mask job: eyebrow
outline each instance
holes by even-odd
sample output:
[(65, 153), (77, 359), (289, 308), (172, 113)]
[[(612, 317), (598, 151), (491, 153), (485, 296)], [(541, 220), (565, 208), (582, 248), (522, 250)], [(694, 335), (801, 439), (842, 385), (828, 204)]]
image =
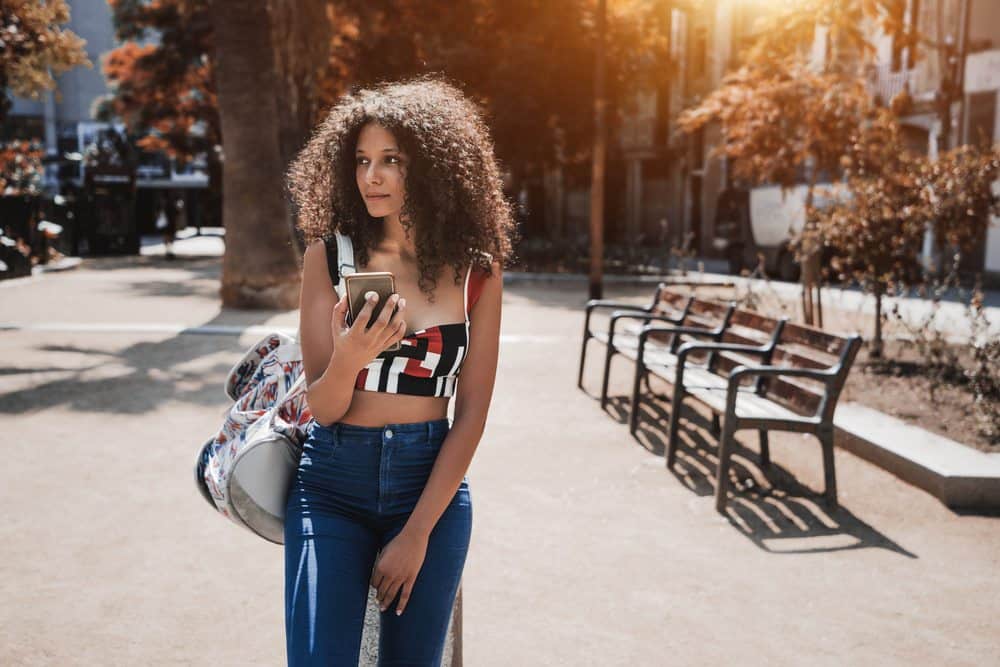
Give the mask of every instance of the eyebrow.
[[(383, 148), (383, 152), (400, 152), (399, 149), (391, 147)], [(357, 150), (356, 148), (356, 153), (362, 153), (366, 152), (363, 149), (359, 148)]]

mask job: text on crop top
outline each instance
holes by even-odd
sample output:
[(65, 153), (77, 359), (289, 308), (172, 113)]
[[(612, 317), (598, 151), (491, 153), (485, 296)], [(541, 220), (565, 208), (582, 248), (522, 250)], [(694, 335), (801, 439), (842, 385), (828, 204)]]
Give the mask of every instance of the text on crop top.
[(468, 352), (469, 338), (469, 314), (481, 293), (487, 274), (482, 271), (473, 271), (471, 265), (466, 276), (464, 289), (465, 321), (434, 325), (414, 332), (401, 339), (399, 351), (383, 351), (358, 374), (354, 388), (358, 390), (423, 396), (448, 397), (454, 394), (457, 378)]

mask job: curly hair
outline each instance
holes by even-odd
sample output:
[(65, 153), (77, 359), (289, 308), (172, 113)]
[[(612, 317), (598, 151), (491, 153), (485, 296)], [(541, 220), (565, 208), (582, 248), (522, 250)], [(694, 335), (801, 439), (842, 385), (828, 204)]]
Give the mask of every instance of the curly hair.
[(369, 88), (353, 89), (338, 100), (288, 170), (289, 190), (298, 211), (296, 224), (307, 245), (319, 237), (330, 241), (335, 229), (351, 237), (361, 263), (366, 265), (382, 233), (381, 218), (370, 216), (356, 183), (355, 148), (362, 128), (371, 121), (390, 131), (410, 160), (407, 170), (401, 221), (407, 232), (414, 228), (420, 278), (417, 285), (431, 298), (441, 267), (449, 263), (455, 270), (455, 283), (460, 281), (466, 266), (480, 267), (492, 276), (491, 262), (499, 259), (501, 267), (511, 255), (515, 232), (512, 206), (502, 193), (502, 181), (493, 143), (479, 110), (456, 86), (437, 76), (427, 74), (409, 80), (379, 83)]

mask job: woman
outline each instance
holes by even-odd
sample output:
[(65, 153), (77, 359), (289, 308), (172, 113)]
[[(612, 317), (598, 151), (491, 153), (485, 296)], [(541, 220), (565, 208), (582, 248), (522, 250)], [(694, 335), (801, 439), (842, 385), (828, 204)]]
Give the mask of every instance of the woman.
[[(473, 510), (466, 472), (484, 429), (493, 389), (498, 355), (503, 263), (511, 253), (512, 214), (501, 192), (501, 178), (487, 130), (475, 106), (456, 87), (432, 76), (386, 84), (348, 94), (335, 106), (289, 170), (290, 189), (299, 209), (298, 224), (306, 241), (300, 307), (300, 335), (312, 421), (285, 513), (285, 599), (287, 652), (289, 665), (357, 665), (369, 586), (376, 588), (380, 609), (379, 664), (439, 665), (469, 543)], [(374, 302), (370, 299), (348, 327), (346, 297), (338, 300), (328, 273), (325, 248), (335, 228), (348, 235), (355, 245), (357, 271), (392, 271), (397, 291), (367, 329)], [(453, 423), (447, 418), (450, 396), (456, 397)], [(399, 341), (399, 351), (383, 351)]]

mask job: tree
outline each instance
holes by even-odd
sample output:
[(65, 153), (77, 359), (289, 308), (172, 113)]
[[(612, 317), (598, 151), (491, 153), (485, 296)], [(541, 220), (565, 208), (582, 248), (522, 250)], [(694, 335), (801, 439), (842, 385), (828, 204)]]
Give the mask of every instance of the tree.
[[(680, 117), (681, 128), (689, 133), (712, 121), (721, 124), (723, 141), (719, 151), (733, 161), (734, 173), (755, 184), (770, 182), (786, 188), (799, 182), (804, 171), (807, 185), (805, 233), (815, 225), (811, 215), (815, 187), (820, 178), (838, 179), (841, 160), (849, 154), (863, 123), (870, 121), (875, 107), (866, 88), (861, 66), (874, 49), (863, 30), (865, 22), (873, 23), (900, 42), (913, 43), (917, 38), (916, 32), (901, 21), (900, 0), (801, 0), (763, 17), (759, 37), (743, 55), (744, 63), (737, 71), (726, 76), (721, 87)], [(802, 303), (805, 322), (822, 324), (818, 235), (806, 233), (797, 245), (802, 266)], [(822, 29), (827, 53), (817, 63), (809, 55), (816, 43)]]
[(828, 205), (811, 211), (816, 223), (811, 233), (836, 250), (831, 263), (842, 279), (855, 278), (876, 300), (875, 329), (870, 348), (870, 357), (881, 358), (883, 349), (882, 320), (882, 299), (895, 287), (914, 287), (926, 284), (930, 276), (919, 260), (925, 229), (929, 226), (938, 238), (946, 239), (953, 247), (963, 250), (973, 247), (984, 235), (991, 216), (1000, 214), (1000, 202), (991, 189), (1000, 172), (1000, 150), (966, 146), (956, 148), (934, 160), (912, 153), (905, 148), (896, 119), (888, 109), (881, 109), (874, 120), (865, 126), (850, 154), (845, 157), (844, 196), (837, 197)]
[[(593, 144), (593, 105), (595, 54), (597, 41), (596, 2), (592, 0), (467, 0), (444, 9), (436, 0), (342, 0), (336, 4), (357, 17), (358, 32), (351, 44), (352, 78), (359, 83), (409, 76), (427, 71), (442, 71), (460, 83), (485, 109), (501, 160), (518, 176), (533, 167), (562, 162), (588, 162)], [(664, 58), (667, 44), (662, 5), (638, 0), (609, 0), (607, 20), (607, 96), (613, 109), (642, 71), (644, 61)], [(616, 115), (608, 113), (609, 132), (614, 132)]]
[(278, 114), (278, 81), (267, 0), (211, 0), (210, 15), (215, 34), (218, 99), (222, 133), (224, 138), (224, 219), (227, 232), (226, 251), (223, 258), (221, 294), (223, 305), (238, 308), (292, 309), (298, 306), (299, 280), (298, 254), (295, 247), (283, 190), (284, 170), (279, 139)]
[(42, 91), (56, 88), (53, 73), (59, 73), (80, 65), (91, 66), (83, 48), (85, 43), (78, 35), (60, 26), (70, 21), (69, 7), (64, 0), (52, 0), (43, 3), (32, 0), (5, 0), (0, 7), (0, 96), (0, 122), (4, 121), (11, 105), (7, 89), (20, 96), (37, 98)]
[(813, 246), (824, 244), (836, 250), (830, 265), (842, 280), (853, 277), (876, 298), (875, 329), (870, 348), (870, 357), (880, 357), (882, 352), (882, 300), (894, 285), (916, 285), (923, 281), (919, 256), (928, 212), (923, 204), (919, 177), (926, 159), (911, 153), (904, 147), (896, 120), (888, 110), (881, 109), (875, 118), (864, 126), (842, 162), (845, 169), (844, 181), (837, 190), (842, 193), (826, 205), (808, 211), (815, 224), (796, 240), (797, 244), (812, 241)]
[[(725, 77), (721, 86), (697, 106), (682, 113), (678, 121), (684, 131), (693, 132), (711, 122), (719, 123), (722, 130), (721, 144), (715, 150), (730, 159), (734, 176), (754, 184), (773, 183), (788, 189), (801, 181), (801, 174), (805, 173), (807, 182), (805, 231), (810, 229), (816, 187), (819, 182), (838, 178), (842, 162), (859, 139), (862, 124), (872, 117), (875, 108), (861, 77), (848, 71), (817, 71), (798, 57), (788, 56), (775, 62), (753, 66), (746, 65)], [(797, 245), (798, 255), (802, 260), (803, 312), (806, 322), (822, 321), (821, 310), (812, 295), (818, 292), (819, 272), (818, 261), (820, 242), (815, 235), (806, 234), (804, 242)]]
[(141, 148), (150, 151), (162, 151), (183, 163), (200, 154), (206, 154), (209, 160), (217, 162), (216, 148), (221, 142), (214, 68), (214, 38), (205, 0), (163, 0), (154, 4), (137, 0), (109, 0), (117, 38), (124, 43), (104, 57), (103, 72), (114, 92), (99, 114), (103, 118), (114, 116), (122, 120)]

